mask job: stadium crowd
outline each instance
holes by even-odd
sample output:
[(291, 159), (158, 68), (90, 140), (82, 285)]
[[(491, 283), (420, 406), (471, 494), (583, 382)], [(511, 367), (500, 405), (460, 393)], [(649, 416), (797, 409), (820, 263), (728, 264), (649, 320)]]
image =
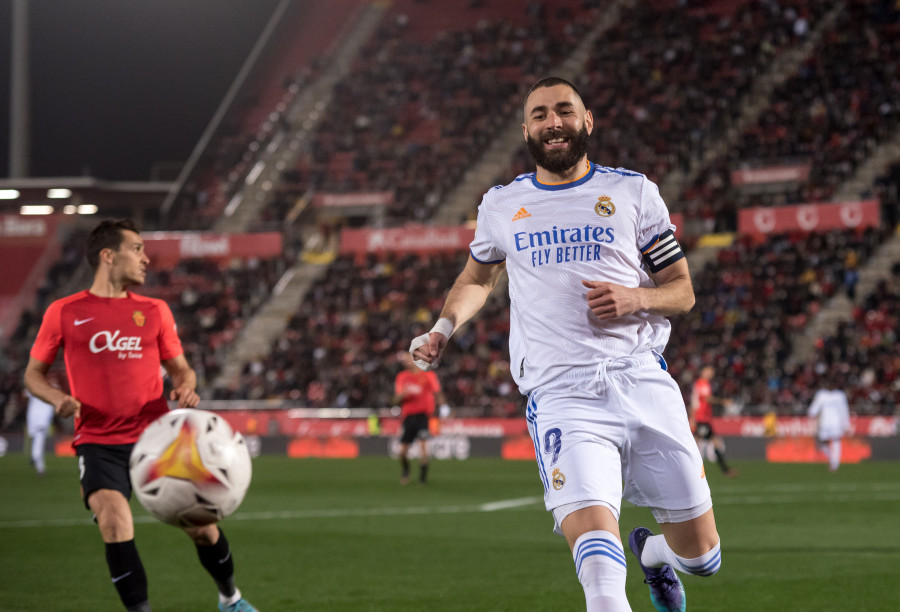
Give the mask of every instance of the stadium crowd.
[[(597, 17), (597, 2), (566, 2), (555, 12), (530, 2), (509, 22), (479, 19), (469, 28), (425, 37), (395, 8), (336, 88), (333, 103), (342, 113), (327, 114), (280, 187), (283, 195), (261, 216), (260, 225), (280, 220), (298, 192), (393, 191), (392, 219), (427, 221), (446, 194), (498, 133), (502, 118), (517, 115), (523, 85), (561, 62)], [(853, 296), (853, 274), (888, 237), (899, 220), (900, 164), (895, 162), (876, 180), (871, 193), (882, 201), (883, 230), (780, 235), (759, 242), (740, 236), (704, 270), (694, 270), (697, 305), (688, 316), (675, 319), (667, 359), (685, 392), (703, 365), (716, 365), (720, 391), (748, 414), (770, 407), (787, 414), (802, 411), (822, 377), (840, 369), (856, 411), (893, 414), (900, 396), (897, 380), (898, 270), (869, 296)], [(392, 379), (410, 337), (427, 330), (449, 284), (466, 255), (372, 255), (364, 258), (338, 257), (294, 315), (270, 352), (246, 364), (239, 379), (211, 388), (231, 341), (264, 301), (293, 255), (282, 259), (219, 265), (192, 259), (152, 276), (145, 293), (165, 298), (173, 308), (188, 358), (197, 370), (205, 396), (220, 399), (285, 398), (306, 406), (384, 406), (390, 403)], [(804, 40), (836, 2), (752, 0), (740, 3), (713, 2), (696, 9), (690, 2), (655, 2), (652, 12), (638, 4), (624, 10), (621, 22), (604, 35), (578, 83), (598, 122), (592, 159), (605, 165), (631, 167), (657, 179), (695, 164), (709, 144), (733, 127), (740, 106), (775, 56)], [(825, 200), (877, 146), (898, 133), (899, 10), (884, 0), (850, 0), (845, 15), (785, 84), (777, 88), (757, 121), (744, 131), (736, 148), (705, 166), (670, 209), (706, 221), (707, 231), (733, 231), (739, 207)], [(459, 356), (439, 370), (450, 405), (482, 415), (520, 415), (524, 405), (509, 375), (507, 304), (499, 297), (453, 339)], [(44, 308), (81, 262), (75, 234), (3, 352), (0, 406), (21, 405), (21, 369)], [(211, 165), (200, 169), (169, 222), (184, 230), (212, 225), (208, 181), (230, 180), (258, 133), (233, 133), (242, 123), (231, 121)], [(806, 158), (813, 164), (808, 180), (788, 190), (766, 195), (743, 193), (730, 183), (730, 172), (739, 162)], [(822, 338), (812, 362), (795, 363), (792, 340), (828, 300), (841, 290), (856, 298), (855, 315), (832, 337)], [(319, 60), (292, 72), (276, 113), (321, 73)], [(528, 168), (523, 151), (499, 183)]]
[[(833, 347), (845, 342), (849, 329), (822, 341), (824, 347), (809, 364), (792, 361), (793, 340), (831, 297), (854, 289), (846, 272), (864, 264), (885, 237), (886, 230), (831, 231), (824, 234), (779, 234), (762, 241), (743, 237), (719, 252), (717, 260), (695, 275), (696, 306), (689, 314), (675, 318), (666, 358), (685, 395), (704, 364), (716, 366), (721, 395), (732, 399), (738, 411), (758, 415), (773, 408), (784, 414), (802, 414), (823, 376), (835, 366)], [(214, 392), (217, 399), (290, 399), (311, 407), (380, 407), (390, 401), (392, 374), (398, 369), (397, 352), (405, 350), (409, 335), (426, 332), (443, 298), (440, 288), (450, 284), (466, 255), (398, 255), (338, 258), (327, 276), (317, 283), (269, 354), (246, 365), (239, 382)], [(464, 413), (482, 415), (518, 415), (525, 406), (511, 380), (506, 335), (508, 331), (508, 303), (499, 295), (477, 319), (451, 338), (455, 357), (438, 370), (450, 403)], [(884, 286), (857, 309), (865, 338), (851, 345), (859, 356), (844, 373), (851, 396), (859, 399), (878, 388), (878, 401), (859, 402), (858, 411), (892, 414), (899, 398), (894, 380), (898, 360), (888, 343), (893, 333), (884, 330), (898, 319), (898, 303)], [(881, 313), (873, 323), (871, 313)]]
[[(813, 361), (798, 363), (793, 357), (796, 338), (830, 298), (840, 293), (854, 292), (854, 271), (865, 263), (886, 236), (887, 230), (846, 230), (812, 234), (791, 233), (774, 235), (763, 241), (747, 237), (738, 238), (732, 246), (721, 250), (716, 260), (694, 276), (696, 303), (690, 314), (672, 319), (673, 329), (666, 353), (672, 371), (685, 393), (704, 365), (716, 367), (720, 395), (736, 402), (735, 410), (750, 414), (761, 414), (773, 408), (780, 413), (802, 414), (833, 360), (820, 353)], [(850, 387), (863, 386), (862, 377), (848, 372), (847, 383)]]
[(198, 259), (183, 260), (171, 270), (159, 270), (151, 273), (146, 284), (137, 292), (162, 299), (169, 304), (175, 318), (186, 356), (196, 371), (200, 388), (209, 386), (219, 373), (227, 351), (248, 319), (253, 316), (269, 297), (272, 289), (289, 264), (284, 258), (251, 259), (234, 259), (226, 262)]
[[(900, 56), (900, 9), (885, 2), (857, 1), (848, 3), (839, 26), (828, 31), (810, 55), (787, 81), (774, 91), (768, 104), (755, 123), (744, 130), (736, 146), (729, 149), (728, 155), (704, 168), (682, 196), (686, 216), (703, 218), (708, 231), (735, 231), (737, 209), (752, 206), (820, 202), (829, 200), (841, 184), (850, 178), (857, 167), (875, 151), (876, 147), (892, 138), (900, 125), (900, 82), (896, 77)], [(766, 194), (745, 192), (731, 183), (731, 171), (746, 163), (778, 165), (810, 164), (810, 171), (805, 179)], [(890, 218), (896, 222), (895, 212)]]
[[(357, 260), (349, 256), (338, 256), (326, 276), (316, 283), (291, 319), (284, 333), (274, 341), (271, 351), (246, 365), (239, 381), (214, 391), (215, 399), (290, 399), (309, 407), (389, 407), (393, 391), (394, 374), (401, 365), (397, 354), (408, 350), (409, 333), (423, 333), (430, 327), (432, 312), (440, 307), (447, 282), (453, 279), (467, 257), (465, 253), (425, 255), (403, 254), (365, 257)], [(498, 299), (489, 306), (486, 315), (454, 337), (460, 355), (439, 372), (448, 402), (469, 414), (505, 416), (518, 413), (520, 401), (509, 374), (507, 305)]]

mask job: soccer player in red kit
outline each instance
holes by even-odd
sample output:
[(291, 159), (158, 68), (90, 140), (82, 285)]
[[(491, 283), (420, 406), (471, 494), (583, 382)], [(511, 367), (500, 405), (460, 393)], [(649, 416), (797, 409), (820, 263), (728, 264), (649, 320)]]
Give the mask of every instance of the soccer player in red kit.
[(415, 440), (419, 440), (420, 448), (420, 467), (419, 482), (424, 485), (427, 481), (428, 457), (426, 442), (429, 435), (429, 422), (434, 413), (436, 396), (444, 409), (445, 403), (439, 380), (433, 371), (425, 372), (416, 367), (410, 354), (404, 351), (400, 356), (405, 369), (398, 373), (395, 379), (395, 401), (401, 405), (402, 429), (400, 444), (400, 459), (402, 470), (401, 483), (405, 485), (409, 482), (410, 463), (408, 457), (409, 447)]
[[(181, 408), (197, 407), (196, 375), (185, 358), (170, 309), (163, 301), (130, 293), (129, 287), (144, 284), (149, 261), (137, 228), (131, 220), (102, 221), (89, 236), (85, 255), (95, 274), (91, 288), (58, 300), (48, 307), (30, 355), (24, 378), (28, 391), (54, 406), (57, 415), (75, 418), (74, 444), (78, 460), (84, 505), (93, 512), (105, 545), (107, 562), (114, 585), (127, 611), (150, 612), (146, 575), (134, 541), (133, 519), (129, 503), (132, 489), (129, 474), (129, 456), (134, 443), (148, 424), (169, 410), (159, 366), (166, 370), (174, 385), (169, 397)], [(214, 524), (184, 530), (195, 543), (202, 566), (212, 575), (219, 592), (219, 610), (231, 612), (256, 612), (235, 587), (232, 554), (223, 532)], [(49, 384), (47, 373), (62, 347), (71, 395)]]
[(714, 453), (717, 463), (725, 475), (732, 478), (738, 476), (738, 470), (729, 467), (725, 458), (725, 445), (721, 437), (716, 434), (713, 428), (713, 418), (712, 403), (722, 403), (722, 400), (713, 396), (711, 382), (714, 375), (714, 370), (712, 366), (703, 366), (700, 375), (693, 385), (690, 406), (690, 416), (689, 420), (702, 455), (706, 457), (710, 451)]

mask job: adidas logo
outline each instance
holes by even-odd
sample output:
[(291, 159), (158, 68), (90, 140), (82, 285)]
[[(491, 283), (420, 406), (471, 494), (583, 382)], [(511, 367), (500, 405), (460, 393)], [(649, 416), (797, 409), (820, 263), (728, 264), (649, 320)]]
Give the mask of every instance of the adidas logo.
[(523, 207), (513, 216), (512, 221), (516, 221), (522, 219), (533, 216)]

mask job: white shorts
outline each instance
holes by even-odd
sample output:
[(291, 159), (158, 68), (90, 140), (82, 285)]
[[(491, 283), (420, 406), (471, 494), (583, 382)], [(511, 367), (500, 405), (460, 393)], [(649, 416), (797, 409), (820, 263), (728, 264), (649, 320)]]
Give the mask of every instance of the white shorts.
[(650, 507), (656, 517), (685, 516), (675, 511), (711, 508), (711, 497), (698, 447), (690, 430), (684, 401), (677, 385), (652, 354), (603, 361), (595, 368), (579, 368), (529, 393), (526, 416), (545, 493), (545, 506), (550, 511), (564, 505), (591, 502), (609, 507), (618, 518), (623, 498), (637, 506)]
[(838, 426), (834, 427), (822, 427), (818, 429), (817, 436), (819, 441), (824, 442), (841, 439), (844, 435), (845, 431), (842, 427)]
[(29, 436), (34, 436), (40, 431), (49, 429), (53, 419), (55, 407), (36, 398), (30, 398), (28, 405), (26, 416), (27, 431)]

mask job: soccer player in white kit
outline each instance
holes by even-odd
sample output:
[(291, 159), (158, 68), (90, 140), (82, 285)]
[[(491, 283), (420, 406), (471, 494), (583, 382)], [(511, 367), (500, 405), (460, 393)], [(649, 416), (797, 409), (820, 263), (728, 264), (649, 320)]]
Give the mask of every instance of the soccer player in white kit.
[(817, 420), (817, 436), (819, 444), (825, 452), (828, 459), (830, 472), (837, 471), (841, 462), (842, 438), (850, 428), (849, 404), (845, 392), (837, 388), (838, 382), (830, 376), (827, 380), (827, 388), (819, 389), (815, 394), (808, 410), (808, 416)]
[(528, 399), (526, 416), (545, 493), (545, 507), (553, 514), (555, 531), (567, 538), (589, 611), (621, 612), (631, 609), (625, 596), (626, 561), (618, 524), (622, 498), (651, 510), (663, 533), (659, 536), (640, 526), (630, 533), (629, 546), (638, 558), (656, 610), (686, 610), (684, 591), (674, 569), (701, 576), (713, 575), (720, 567), (720, 545), (701, 457), (689, 427), (684, 401), (661, 356), (671, 330), (666, 316), (687, 312), (695, 302), (687, 264), (657, 187), (642, 174), (590, 163), (585, 152), (594, 121), (573, 84), (552, 76), (535, 83), (525, 100), (523, 134), (536, 165), (536, 172), (520, 175), (510, 185), (494, 187), (483, 196), (468, 262), (450, 290), (435, 328), (413, 340), (409, 351), (423, 370), (436, 367), (452, 333), (480, 309), (506, 268), (509, 277), (510, 311), (510, 349), (513, 378)]
[(45, 447), (54, 415), (54, 407), (41, 399), (26, 391), (28, 399), (26, 418), (27, 433), (30, 439), (30, 448), (31, 462), (38, 474), (43, 476), (46, 470), (45, 457)]

